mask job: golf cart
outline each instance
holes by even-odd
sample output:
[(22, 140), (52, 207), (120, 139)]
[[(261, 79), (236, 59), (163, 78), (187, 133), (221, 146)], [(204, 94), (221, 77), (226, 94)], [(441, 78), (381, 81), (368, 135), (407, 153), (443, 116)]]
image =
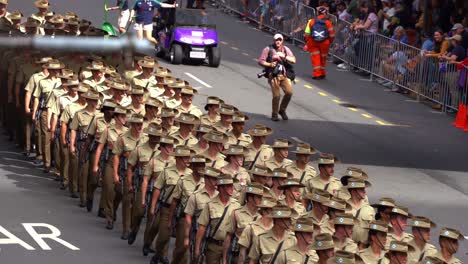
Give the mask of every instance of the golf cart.
[(159, 51), (158, 56), (163, 57), (169, 57), (172, 64), (180, 64), (184, 60), (203, 62), (207, 60), (209, 66), (214, 67), (219, 67), (221, 55), (218, 45), (218, 38), (215, 24), (211, 24), (210, 14), (213, 14), (207, 10), (197, 9), (176, 8), (174, 9), (163, 9), (155, 25), (156, 29), (152, 32), (158, 33), (156, 37), (159, 43)]

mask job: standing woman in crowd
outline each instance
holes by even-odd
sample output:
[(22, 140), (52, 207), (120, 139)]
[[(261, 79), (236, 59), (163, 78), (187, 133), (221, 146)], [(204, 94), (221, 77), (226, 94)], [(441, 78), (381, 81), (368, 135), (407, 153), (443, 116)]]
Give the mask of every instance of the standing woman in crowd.
[(156, 9), (163, 8), (173, 8), (177, 7), (177, 3), (175, 2), (172, 4), (162, 3), (156, 0), (136, 0), (133, 9), (135, 13), (135, 29), (137, 33), (137, 37), (141, 40), (145, 36), (147, 40), (157, 45), (158, 41), (152, 36), (153, 24), (153, 20), (154, 14)]
[(434, 51), (426, 51), (425, 54), (426, 57), (440, 57), (438, 56), (443, 55), (446, 53), (449, 46), (449, 42), (445, 39), (443, 31), (439, 29), (436, 29), (434, 33), (434, 37), (433, 41), (434, 45)]
[[(376, 14), (375, 6), (373, 6), (366, 2), (362, 2), (360, 5), (361, 19), (357, 23), (352, 25), (351, 28), (361, 33), (358, 34), (359, 42), (354, 45), (357, 56), (364, 57), (366, 58), (362, 61), (367, 65), (356, 65), (359, 67), (366, 69), (372, 67), (371, 63), (373, 58), (375, 57), (374, 54), (372, 35), (378, 33), (378, 28), (379, 20)], [(365, 52), (368, 54), (361, 54)]]

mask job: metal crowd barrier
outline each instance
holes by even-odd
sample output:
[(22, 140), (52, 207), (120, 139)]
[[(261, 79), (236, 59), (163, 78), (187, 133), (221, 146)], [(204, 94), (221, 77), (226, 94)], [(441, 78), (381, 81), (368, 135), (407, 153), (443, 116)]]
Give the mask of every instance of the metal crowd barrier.
[[(420, 49), (396, 41), (382, 35), (368, 32), (357, 32), (351, 29), (351, 23), (339, 19), (331, 14), (328, 18), (333, 22), (335, 29), (335, 40), (330, 49), (330, 54), (346, 65), (346, 68), (359, 70), (369, 73), (372, 79), (377, 78), (379, 82), (390, 88), (408, 93), (417, 100), (428, 100), (436, 104), (440, 104), (442, 111), (457, 110), (460, 100), (466, 100), (468, 89), (466, 77), (461, 82), (462, 74), (467, 74), (466, 66), (460, 72), (455, 64), (450, 64), (440, 61), (436, 58), (426, 57)], [(258, 24), (262, 21), (263, 27), (282, 34), (288, 37), (295, 43), (305, 43), (304, 30), (308, 20), (316, 16), (315, 9), (308, 6), (301, 0), (217, 0), (217, 5), (224, 9), (237, 14), (247, 21), (252, 21)]]

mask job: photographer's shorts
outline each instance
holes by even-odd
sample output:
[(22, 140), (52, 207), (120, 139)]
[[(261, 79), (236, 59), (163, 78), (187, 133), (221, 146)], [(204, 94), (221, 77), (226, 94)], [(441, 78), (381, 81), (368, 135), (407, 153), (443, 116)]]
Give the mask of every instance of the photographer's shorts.
[(130, 18), (130, 11), (128, 8), (127, 10), (121, 11), (120, 14), (118, 21), (118, 27), (121, 28), (126, 28)]
[(153, 24), (146, 24), (148, 25), (139, 24), (135, 23), (134, 28), (135, 30), (140, 31), (142, 30), (147, 31), (152, 31), (153, 29)]

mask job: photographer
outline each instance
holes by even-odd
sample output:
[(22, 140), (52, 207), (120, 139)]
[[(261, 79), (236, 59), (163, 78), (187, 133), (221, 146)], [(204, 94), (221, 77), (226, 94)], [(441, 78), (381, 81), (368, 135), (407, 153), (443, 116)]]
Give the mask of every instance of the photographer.
[[(280, 114), (283, 120), (287, 120), (286, 109), (292, 97), (292, 81), (294, 81), (295, 77), (294, 71), (292, 65), (296, 63), (296, 59), (295, 57), (289, 48), (283, 45), (283, 36), (280, 34), (274, 34), (274, 43), (264, 48), (260, 57), (258, 60), (259, 65), (265, 67), (264, 72), (258, 75), (259, 78), (263, 76), (267, 78), (271, 88), (273, 97), (272, 100), (272, 115), (271, 119), (274, 121), (279, 121), (278, 114)], [(280, 97), (281, 99), (280, 87), (283, 91), (284, 95), (280, 106)]]

